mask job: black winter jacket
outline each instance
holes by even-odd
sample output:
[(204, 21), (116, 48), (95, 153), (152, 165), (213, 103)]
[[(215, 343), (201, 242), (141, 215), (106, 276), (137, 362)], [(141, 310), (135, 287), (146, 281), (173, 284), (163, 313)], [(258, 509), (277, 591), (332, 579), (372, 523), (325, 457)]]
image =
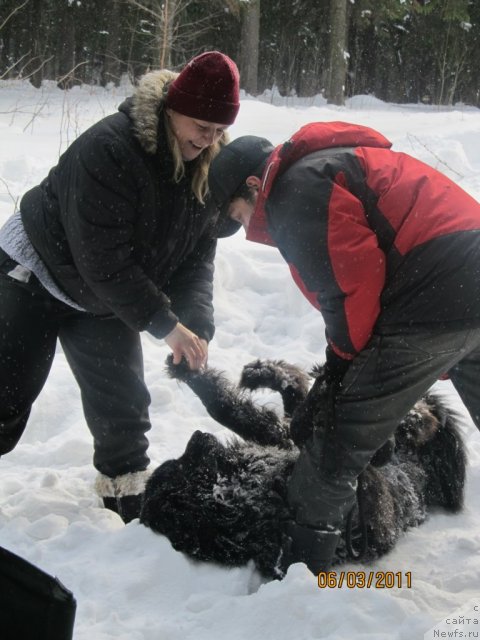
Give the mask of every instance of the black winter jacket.
[(216, 243), (212, 233), (217, 211), (209, 200), (204, 207), (196, 200), (190, 188), (192, 163), (187, 163), (187, 174), (178, 184), (173, 181), (173, 162), (166, 140), (162, 113), (164, 83), (170, 81), (169, 72), (155, 72), (145, 76), (135, 95), (120, 106), (119, 113), (106, 117), (82, 134), (67, 150), (43, 182), (25, 194), (19, 206), (27, 235), (59, 287), (87, 311), (100, 315), (115, 315), (136, 331), (147, 330), (158, 338), (166, 336), (179, 320), (200, 337), (210, 340), (214, 332), (212, 297), (213, 265)]

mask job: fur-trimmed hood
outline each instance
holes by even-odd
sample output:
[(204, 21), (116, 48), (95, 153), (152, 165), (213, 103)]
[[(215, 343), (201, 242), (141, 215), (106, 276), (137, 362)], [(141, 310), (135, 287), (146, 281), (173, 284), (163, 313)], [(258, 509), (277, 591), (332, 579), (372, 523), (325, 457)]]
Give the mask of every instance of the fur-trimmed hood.
[(128, 113), (132, 121), (135, 135), (144, 150), (151, 155), (155, 154), (158, 149), (158, 139), (159, 121), (165, 101), (168, 86), (179, 74), (168, 70), (158, 70), (146, 74), (141, 78), (133, 96), (120, 105), (120, 110)]

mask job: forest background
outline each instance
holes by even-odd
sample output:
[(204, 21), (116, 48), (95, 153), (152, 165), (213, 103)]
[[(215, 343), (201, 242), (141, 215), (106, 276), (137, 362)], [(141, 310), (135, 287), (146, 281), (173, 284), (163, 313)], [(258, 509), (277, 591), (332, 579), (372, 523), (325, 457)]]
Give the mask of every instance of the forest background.
[(81, 83), (102, 85), (119, 84), (126, 75), (133, 81), (151, 68), (180, 68), (188, 59), (204, 50), (218, 49), (228, 54), (240, 65), (242, 89), (253, 96), (272, 89), (284, 96), (295, 95), (305, 97), (321, 94), (332, 104), (343, 104), (346, 97), (368, 93), (386, 102), (452, 105), (459, 102), (480, 107), (480, 0), (16, 0), (0, 0), (0, 79), (28, 78), (36, 88), (45, 80), (55, 80), (62, 89)]

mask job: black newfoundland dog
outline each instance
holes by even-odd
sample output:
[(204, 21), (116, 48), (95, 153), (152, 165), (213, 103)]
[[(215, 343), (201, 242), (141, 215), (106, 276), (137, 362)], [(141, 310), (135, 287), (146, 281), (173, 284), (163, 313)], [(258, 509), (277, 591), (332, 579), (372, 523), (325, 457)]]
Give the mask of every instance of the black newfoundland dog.
[[(294, 419), (295, 433), (289, 431), (292, 413), (304, 402), (312, 379), (298, 368), (281, 361), (257, 361), (244, 367), (239, 386), (235, 387), (218, 371), (208, 368), (201, 372), (192, 372), (185, 365), (173, 366), (170, 359), (168, 369), (171, 376), (186, 383), (202, 401), (209, 414), (218, 422), (240, 436), (224, 446), (213, 435), (196, 431), (192, 436), (181, 458), (167, 461), (156, 469), (147, 483), (140, 520), (143, 524), (168, 537), (173, 547), (199, 560), (214, 562), (229, 566), (239, 566), (253, 560), (258, 570), (267, 578), (282, 578), (281, 557), (284, 522), (291, 518), (286, 501), (286, 484), (299, 451), (297, 446), (309, 436), (312, 421), (302, 425), (306, 405), (302, 405)], [(420, 525), (431, 507), (441, 507), (454, 513), (462, 508), (466, 458), (455, 415), (434, 396), (428, 395), (417, 403), (397, 428), (394, 438), (378, 451), (371, 463), (358, 479), (357, 504), (349, 515), (336, 556), (337, 563), (350, 559), (371, 560), (389, 551), (406, 528)], [(268, 388), (281, 393), (285, 415), (255, 405), (246, 390)], [(310, 374), (315, 378), (316, 414), (328, 402), (329, 390), (324, 380), (322, 367), (318, 367)]]

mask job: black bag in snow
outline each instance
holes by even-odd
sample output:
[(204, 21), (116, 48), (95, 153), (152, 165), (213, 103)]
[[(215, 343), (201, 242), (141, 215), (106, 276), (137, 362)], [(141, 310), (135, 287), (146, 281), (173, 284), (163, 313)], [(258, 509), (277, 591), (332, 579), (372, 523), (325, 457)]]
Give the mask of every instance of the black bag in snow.
[(0, 546), (0, 637), (4, 640), (72, 640), (76, 603), (73, 594), (61, 584), (59, 580), (49, 575), (42, 570)]

